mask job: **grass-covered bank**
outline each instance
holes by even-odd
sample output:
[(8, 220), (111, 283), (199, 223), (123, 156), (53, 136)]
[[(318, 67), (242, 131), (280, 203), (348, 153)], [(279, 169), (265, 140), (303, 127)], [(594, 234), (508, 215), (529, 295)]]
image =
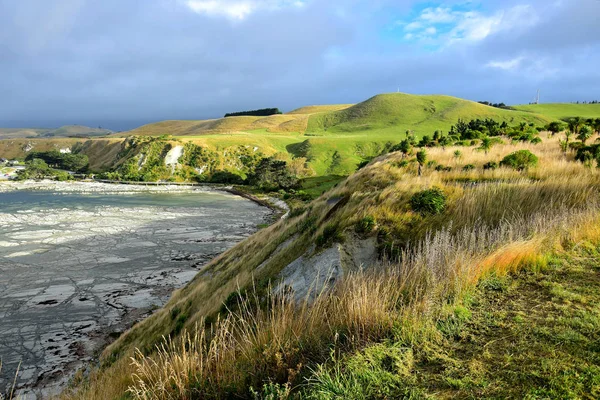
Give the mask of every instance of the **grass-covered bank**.
[[(175, 294), (167, 307), (129, 331), (104, 353), (104, 368), (84, 379), (73, 393), (65, 397), (109, 399), (124, 397), (153, 398), (250, 398), (267, 383), (267, 391), (306, 397), (325, 393), (322, 398), (335, 398), (335, 392), (324, 392), (328, 376), (368, 389), (372, 384), (353, 376), (351, 364), (371, 362), (351, 360), (369, 352), (373, 346), (391, 347), (392, 364), (409, 364), (424, 354), (419, 346), (436, 350), (457, 325), (463, 324), (473, 312), (471, 300), (482, 283), (494, 277), (502, 279), (521, 270), (544, 270), (549, 255), (573, 251), (586, 241), (596, 243), (598, 236), (599, 175), (595, 167), (574, 160), (574, 153), (562, 150), (556, 138), (538, 143), (497, 144), (486, 151), (442, 146), (426, 150), (427, 162), (420, 168), (414, 154), (392, 153), (376, 160), (305, 207), (293, 210), (288, 218), (256, 234), (207, 266), (190, 285)], [(282, 269), (304, 254), (318, 254), (339, 246), (349, 251), (359, 238), (373, 240), (380, 256), (364, 267), (372, 268), (345, 271), (334, 287), (308, 302), (295, 302), (291, 292), (270, 294)], [(444, 397), (442, 391), (418, 382), (418, 369), (412, 367), (385, 375), (394, 389), (406, 394)], [(415, 209), (415, 195), (436, 188), (445, 196), (444, 206)], [(538, 163), (524, 166), (501, 162), (508, 154), (524, 150), (534, 153)], [(364, 398), (387, 396), (375, 386)], [(172, 343), (158, 351), (165, 335)], [(445, 377), (431, 368), (432, 380)], [(391, 358), (384, 356), (385, 366)]]
[(398, 337), (375, 344), (342, 358), (334, 358), (328, 363), (318, 367), (308, 381), (299, 398), (335, 399), (412, 398), (439, 398), (592, 399), (600, 397), (600, 358), (597, 351), (600, 338), (600, 255), (598, 242), (583, 242), (564, 251), (548, 255), (512, 274), (505, 276), (493, 274), (485, 277), (456, 304), (447, 306), (445, 311), (431, 327), (433, 339), (406, 340)]

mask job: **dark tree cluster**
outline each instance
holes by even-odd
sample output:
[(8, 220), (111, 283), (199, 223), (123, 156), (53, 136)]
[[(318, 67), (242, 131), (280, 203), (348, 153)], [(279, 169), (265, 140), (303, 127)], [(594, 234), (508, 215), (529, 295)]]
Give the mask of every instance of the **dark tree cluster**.
[(600, 101), (596, 100), (592, 100), (594, 101), (581, 101), (583, 102), (577, 101), (574, 103), (572, 104), (600, 104)]
[(480, 101), (477, 103), (493, 107), (503, 109), (513, 109), (504, 103), (503, 102), (499, 103), (494, 103), (486, 101)]
[(248, 176), (248, 183), (261, 189), (267, 191), (274, 191), (282, 189), (287, 190), (297, 188), (300, 180), (290, 172), (285, 161), (280, 161), (271, 157), (269, 158), (263, 158), (258, 165), (253, 173)]
[(49, 167), (54, 168), (76, 172), (83, 172), (88, 169), (89, 161), (87, 156), (82, 154), (61, 153), (58, 149), (45, 152), (32, 152), (27, 155), (26, 161), (31, 161), (35, 159), (43, 160)]
[(269, 116), (273, 115), (282, 114), (282, 112), (277, 108), (264, 108), (266, 109), (262, 109), (247, 111), (245, 111), (229, 113), (225, 114), (225, 118), (229, 117), (246, 116)]

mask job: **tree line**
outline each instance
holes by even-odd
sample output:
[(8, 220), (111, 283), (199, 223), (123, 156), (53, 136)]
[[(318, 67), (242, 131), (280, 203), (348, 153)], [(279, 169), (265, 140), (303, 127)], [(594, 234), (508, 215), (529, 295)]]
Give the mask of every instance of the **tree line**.
[(229, 117), (246, 116), (267, 116), (281, 114), (283, 113), (277, 108), (266, 108), (264, 109), (260, 109), (248, 111), (245, 111), (229, 113), (225, 114), (225, 118)]

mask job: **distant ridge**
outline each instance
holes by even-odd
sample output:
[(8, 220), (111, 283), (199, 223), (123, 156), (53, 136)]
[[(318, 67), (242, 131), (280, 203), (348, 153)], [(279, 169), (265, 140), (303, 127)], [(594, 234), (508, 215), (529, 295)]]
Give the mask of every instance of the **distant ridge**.
[(107, 136), (115, 133), (109, 129), (95, 128), (79, 125), (67, 125), (57, 128), (0, 128), (0, 139), (34, 138), (54, 138), (77, 137), (94, 137)]

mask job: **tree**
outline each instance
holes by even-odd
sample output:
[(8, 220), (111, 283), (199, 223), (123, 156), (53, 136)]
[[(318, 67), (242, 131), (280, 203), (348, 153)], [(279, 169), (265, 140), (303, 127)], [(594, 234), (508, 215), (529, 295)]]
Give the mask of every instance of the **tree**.
[(583, 125), (585, 126), (582, 126), (577, 137), (585, 146), (586, 141), (591, 137), (593, 133), (592, 129), (587, 125)]
[(595, 134), (600, 135), (600, 118), (596, 118), (596, 119), (592, 121), (590, 125), (593, 129), (595, 133)]
[(272, 158), (263, 158), (255, 169), (254, 173), (250, 175), (248, 179), (251, 184), (265, 190), (291, 189), (298, 185), (298, 178), (292, 175), (288, 169), (285, 161), (276, 160)]
[(512, 168), (521, 171), (527, 169), (527, 168), (536, 166), (538, 162), (538, 157), (534, 155), (534, 154), (527, 150), (519, 150), (507, 156), (501, 161), (500, 165)]
[(567, 121), (568, 128), (571, 133), (571, 134), (578, 135), (581, 128), (585, 123), (585, 120), (581, 117), (572, 117), (574, 118), (569, 118)]
[(416, 153), (416, 158), (419, 165), (418, 174), (420, 177), (422, 174), (422, 167), (426, 164), (427, 160), (427, 153), (425, 149), (422, 149)]
[(486, 155), (487, 155), (489, 151), (493, 146), (495, 144), (493, 140), (488, 137), (484, 137), (481, 142), (480, 146), (479, 146), (478, 150), (483, 151), (484, 151)]
[(406, 139), (402, 141), (401, 141), (398, 147), (400, 152), (403, 154), (403, 158), (412, 153), (412, 146), (409, 140), (410, 139)]
[(564, 129), (565, 128), (563, 123), (559, 121), (553, 121), (546, 126), (547, 131), (551, 132), (553, 136), (563, 131)]

